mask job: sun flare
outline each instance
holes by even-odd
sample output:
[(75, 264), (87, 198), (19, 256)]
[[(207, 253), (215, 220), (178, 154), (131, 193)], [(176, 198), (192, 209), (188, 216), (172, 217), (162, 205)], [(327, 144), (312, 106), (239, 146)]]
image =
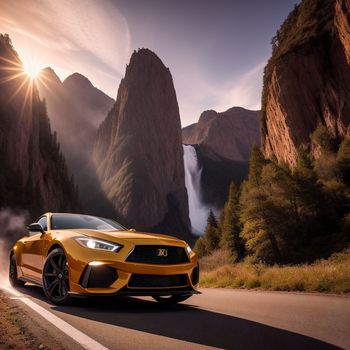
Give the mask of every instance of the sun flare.
[(36, 62), (30, 61), (32, 62), (24, 62), (23, 65), (24, 72), (31, 78), (29, 79), (35, 79), (39, 74), (41, 70), (41, 68)]

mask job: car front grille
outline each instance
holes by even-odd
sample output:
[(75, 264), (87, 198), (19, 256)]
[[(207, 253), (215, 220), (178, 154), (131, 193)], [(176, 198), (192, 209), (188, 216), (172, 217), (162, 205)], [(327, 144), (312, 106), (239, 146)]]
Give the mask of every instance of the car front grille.
[(187, 274), (167, 275), (155, 275), (137, 274), (133, 274), (129, 281), (128, 286), (132, 288), (165, 287), (182, 287), (188, 285)]
[(133, 250), (126, 259), (127, 262), (133, 262), (147, 264), (166, 265), (187, 263), (189, 260), (186, 250), (182, 247), (159, 245), (136, 245)]

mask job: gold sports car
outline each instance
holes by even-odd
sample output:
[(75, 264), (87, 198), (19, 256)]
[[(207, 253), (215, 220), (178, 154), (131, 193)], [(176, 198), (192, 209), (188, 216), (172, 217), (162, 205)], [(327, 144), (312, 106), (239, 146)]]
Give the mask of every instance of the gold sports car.
[(199, 268), (196, 255), (185, 241), (170, 236), (140, 232), (129, 230), (113, 220), (85, 215), (61, 213), (45, 213), (36, 222), (28, 226), (28, 235), (16, 242), (10, 253), (9, 279), (13, 287), (17, 287), (29, 282), (42, 286), (46, 295), (50, 301), (56, 304), (64, 304), (73, 296), (105, 296), (118, 295), (151, 296), (160, 303), (177, 303), (185, 300), (194, 294), (198, 293)]

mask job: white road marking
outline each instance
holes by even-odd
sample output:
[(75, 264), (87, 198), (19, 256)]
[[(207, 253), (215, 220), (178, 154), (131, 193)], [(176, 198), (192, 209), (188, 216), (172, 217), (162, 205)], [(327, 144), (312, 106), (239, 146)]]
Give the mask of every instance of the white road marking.
[(21, 301), (41, 316), (52, 324), (59, 329), (68, 336), (80, 344), (84, 349), (91, 350), (110, 350), (96, 341), (77, 329), (72, 326), (58, 317), (41, 306), (34, 302), (30, 299), (17, 291), (9, 287), (0, 286), (0, 288), (15, 296), (11, 299), (17, 299)]

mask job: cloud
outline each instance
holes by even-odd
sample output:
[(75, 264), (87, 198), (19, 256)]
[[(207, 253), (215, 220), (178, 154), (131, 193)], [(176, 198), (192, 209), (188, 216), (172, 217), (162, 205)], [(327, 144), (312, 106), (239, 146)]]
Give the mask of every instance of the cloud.
[(182, 118), (182, 125), (184, 126), (198, 121), (199, 116), (204, 110), (211, 109), (221, 112), (226, 110), (234, 106), (238, 106), (253, 110), (257, 110), (261, 108), (261, 96), (262, 88), (263, 70), (267, 60), (263, 60), (237, 78), (233, 81), (231, 80), (220, 84), (207, 80), (204, 74), (201, 73), (198, 67), (190, 67), (188, 71), (191, 78), (182, 80), (182, 76), (178, 79), (174, 79), (177, 84), (175, 88), (180, 91), (185, 91), (188, 93), (178, 93), (179, 99), (180, 114)]
[(243, 107), (248, 109), (257, 110), (261, 108), (261, 96), (262, 88), (263, 70), (266, 64), (266, 60), (258, 64), (247, 72), (242, 75), (234, 84), (230, 85), (223, 91), (222, 95), (218, 96), (217, 101), (216, 109), (219, 111), (223, 111), (233, 106), (238, 106)]
[(7, 1), (0, 1), (0, 31), (9, 33), (13, 41), (15, 47), (23, 61), (29, 59), (38, 61), (43, 67), (52, 66), (61, 76), (75, 72), (79, 72), (90, 78), (95, 85), (103, 87), (109, 93), (115, 95), (119, 78), (124, 74), (125, 65), (130, 55), (130, 33), (128, 24), (124, 16), (113, 4), (106, 0), (97, 1), (91, 0), (39, 0), (35, 1), (17, 0), (13, 2)]
[[(18, 52), (23, 61), (37, 61), (41, 67), (51, 66), (62, 79), (76, 71), (89, 78), (93, 84), (115, 98), (119, 82), (124, 73), (131, 54), (131, 37), (128, 22), (111, 0), (42, 0), (30, 1), (26, 0), (0, 1), (0, 31), (9, 33)], [(223, 79), (210, 79), (201, 59), (191, 54), (195, 47), (180, 51), (176, 45), (163, 45), (146, 30), (142, 42), (159, 54), (166, 65), (170, 65), (178, 98), (181, 119), (184, 126), (197, 121), (201, 112), (207, 109), (222, 111), (234, 106), (240, 106), (250, 109), (260, 109), (262, 83), (262, 74), (265, 60), (240, 75), (235, 74)]]

